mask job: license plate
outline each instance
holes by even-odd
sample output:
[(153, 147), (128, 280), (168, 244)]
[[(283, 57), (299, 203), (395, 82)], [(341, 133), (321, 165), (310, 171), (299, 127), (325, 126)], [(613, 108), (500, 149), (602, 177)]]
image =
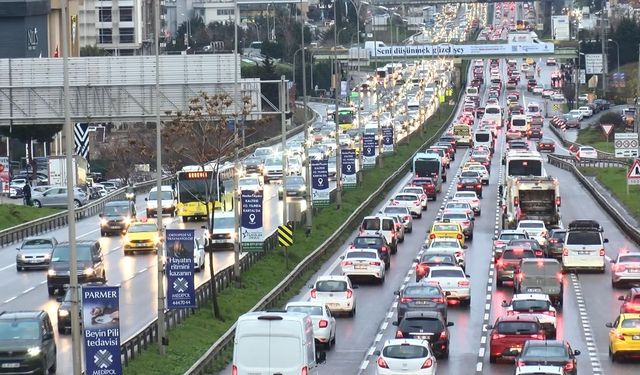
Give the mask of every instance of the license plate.
[(367, 266), (365, 265), (354, 265), (356, 266), (353, 268), (358, 269), (362, 270), (367, 269)]
[(537, 292), (541, 292), (543, 290), (540, 288), (527, 288), (527, 292), (533, 293)]
[(3, 363), (2, 366), (2, 368), (18, 368), (20, 367), (20, 363)]
[(416, 301), (415, 304), (418, 305), (426, 305), (427, 303), (427, 301)]
[(578, 254), (581, 255), (588, 255), (592, 252), (588, 251), (578, 251)]
[(635, 340), (640, 340), (640, 335), (636, 335), (632, 336), (632, 339)]
[(628, 272), (631, 273), (639, 273), (640, 271), (640, 269), (628, 269)]
[(417, 339), (423, 340), (427, 340), (431, 337), (427, 335), (415, 335), (414, 338)]
[(147, 244), (143, 243), (137, 243), (136, 246), (139, 247), (143, 247)]
[(338, 308), (339, 306), (339, 304), (335, 303), (329, 303), (326, 305), (330, 308)]
[(519, 347), (514, 347), (510, 348), (510, 351), (520, 353), (522, 349)]
[(117, 226), (110, 226), (110, 229), (119, 229), (119, 227)]
[(29, 263), (40, 263), (40, 260), (34, 259), (32, 259), (27, 262)]

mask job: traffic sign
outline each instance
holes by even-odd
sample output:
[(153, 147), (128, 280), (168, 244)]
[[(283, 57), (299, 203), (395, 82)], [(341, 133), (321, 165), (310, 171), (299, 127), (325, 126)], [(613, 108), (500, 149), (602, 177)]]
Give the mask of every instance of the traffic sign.
[(280, 225), (277, 230), (278, 234), (278, 241), (280, 245), (281, 246), (288, 247), (292, 246), (294, 242), (293, 235), (293, 229), (291, 226), (287, 225)]
[(605, 136), (608, 138), (609, 135), (614, 126), (613, 124), (601, 124), (601, 126), (604, 132), (605, 132)]
[(638, 133), (621, 133), (619, 132), (614, 134), (615, 157), (626, 158), (635, 158), (639, 156), (639, 150)]
[(640, 180), (640, 159), (635, 159), (634, 162), (629, 170), (627, 174), (627, 179), (633, 179)]

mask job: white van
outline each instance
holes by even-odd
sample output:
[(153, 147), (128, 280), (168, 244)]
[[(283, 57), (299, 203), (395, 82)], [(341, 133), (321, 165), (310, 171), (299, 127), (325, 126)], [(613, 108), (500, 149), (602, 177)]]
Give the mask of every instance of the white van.
[(489, 104), (485, 106), (485, 112), (482, 118), (483, 122), (485, 120), (489, 122), (494, 122), (496, 127), (501, 129), (502, 125), (502, 108), (498, 105), (493, 104)]
[(597, 221), (591, 220), (575, 220), (568, 224), (568, 229), (566, 233), (563, 246), (562, 260), (563, 270), (571, 269), (578, 270), (582, 269), (595, 270), (605, 273), (605, 251), (604, 244), (608, 243), (608, 239), (602, 237), (603, 229)]
[(274, 374), (291, 375), (310, 374), (319, 362), (323, 362), (324, 352), (317, 359), (316, 357), (312, 318), (307, 314), (295, 312), (249, 312), (239, 317), (236, 324), (233, 354), (232, 373), (236, 375), (261, 375)]
[[(163, 185), (161, 189), (161, 194), (160, 194), (162, 209), (162, 214), (170, 214), (172, 218), (175, 216), (176, 206), (176, 196), (174, 191), (172, 187)], [(157, 187), (153, 187), (145, 199), (146, 203), (146, 212), (147, 218), (155, 217), (157, 213), (157, 200), (158, 196), (157, 191)]]
[(391, 248), (391, 253), (394, 254), (397, 252), (398, 240), (397, 242), (398, 233), (396, 230), (393, 218), (385, 216), (368, 216), (364, 218), (360, 228), (360, 235), (373, 235), (379, 233), (384, 235)]
[(528, 130), (529, 126), (529, 123), (526, 115), (512, 115), (510, 125), (510, 129), (517, 131), (524, 135)]
[(485, 147), (493, 152), (494, 150), (494, 146), (493, 135), (490, 129), (478, 129), (474, 133), (473, 143), (474, 147)]

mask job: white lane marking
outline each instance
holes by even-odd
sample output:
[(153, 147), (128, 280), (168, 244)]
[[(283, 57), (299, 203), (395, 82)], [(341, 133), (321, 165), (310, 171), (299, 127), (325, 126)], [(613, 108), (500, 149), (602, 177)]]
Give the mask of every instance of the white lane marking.
[(18, 296), (13, 296), (15, 297), (12, 297), (4, 301), (5, 304), (10, 302), (16, 299), (17, 297)]
[(4, 267), (0, 268), (0, 271), (2, 271), (12, 268), (16, 266), (16, 263), (13, 263)]
[(599, 360), (597, 348), (595, 344), (588, 316), (586, 312), (586, 305), (582, 294), (581, 285), (575, 273), (571, 273), (571, 282), (576, 295), (576, 299), (580, 313), (580, 321), (585, 337), (590, 362), (592, 366), (592, 370), (591, 374), (596, 375), (603, 374)]
[(27, 289), (22, 292), (21, 294), (25, 294), (30, 292), (31, 291), (35, 289), (35, 287), (31, 287)]

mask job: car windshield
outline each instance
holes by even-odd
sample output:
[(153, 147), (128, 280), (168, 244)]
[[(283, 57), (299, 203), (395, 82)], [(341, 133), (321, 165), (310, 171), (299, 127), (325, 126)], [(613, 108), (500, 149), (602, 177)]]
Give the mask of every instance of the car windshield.
[(459, 278), (463, 278), (465, 277), (464, 272), (460, 269), (432, 269), (430, 273), (430, 277), (434, 278), (447, 277)]
[(459, 199), (460, 198), (465, 199), (476, 198), (476, 197), (475, 193), (456, 193), (454, 197), (455, 199)]
[[(161, 191), (160, 195), (160, 199), (163, 200), (171, 200), (173, 199), (173, 195), (171, 191)], [(157, 200), (158, 195), (157, 191), (153, 191), (149, 193), (148, 199), (149, 201), (153, 201)]]
[(459, 246), (457, 241), (433, 241), (429, 247), (432, 248), (458, 248)]
[(376, 254), (375, 252), (365, 251), (351, 251), (346, 254), (346, 258), (365, 258), (374, 259), (376, 258)]
[(566, 358), (567, 354), (564, 346), (558, 345), (552, 345), (549, 344), (545, 345), (534, 345), (526, 347), (521, 356), (524, 357), (542, 357), (547, 358), (551, 357), (560, 358)]
[[(70, 249), (67, 244), (62, 246), (57, 246), (53, 252), (51, 261), (54, 262), (62, 261), (64, 262), (69, 261), (70, 257)], [(77, 261), (92, 261), (91, 250), (89, 246), (77, 245)]]
[(533, 334), (539, 332), (539, 325), (535, 322), (517, 321), (519, 322), (502, 322), (498, 323), (496, 329), (498, 333), (505, 334), (514, 334), (529, 333)]
[(0, 321), (0, 340), (4, 341), (25, 340), (35, 340), (40, 338), (40, 326), (38, 320), (28, 320), (8, 319)]
[(259, 185), (259, 180), (254, 178), (240, 178), (238, 182), (239, 185)]
[(518, 311), (548, 311), (550, 306), (549, 301), (543, 300), (512, 300), (512, 306), (513, 310)]
[(281, 166), (282, 164), (282, 159), (280, 158), (271, 158), (265, 160), (265, 165), (268, 166)]
[(436, 264), (448, 264), (455, 265), (455, 260), (453, 256), (452, 255), (442, 254), (431, 254), (427, 253), (421, 257), (421, 263)]
[(433, 333), (442, 331), (444, 329), (443, 325), (440, 321), (436, 319), (414, 318), (406, 318), (401, 321), (399, 329), (405, 332), (418, 332)]
[(345, 281), (337, 280), (324, 280), (316, 282), (315, 289), (319, 292), (343, 292), (347, 290), (347, 284)]
[(516, 249), (512, 250), (508, 249), (503, 252), (503, 258), (505, 259), (509, 259), (514, 260), (526, 258), (535, 258), (534, 254), (532, 250)]
[(129, 227), (128, 232), (131, 233), (152, 232), (156, 232), (158, 229), (156, 225), (154, 224), (136, 224), (138, 225), (133, 225)]
[(50, 239), (32, 239), (30, 240), (25, 240), (22, 245), (23, 249), (25, 247), (51, 247), (52, 245), (52, 240)]
[(298, 312), (305, 313), (309, 315), (322, 316), (323, 314), (322, 307), (318, 306), (299, 306), (295, 305), (297, 306), (288, 306), (286, 310), (288, 312)]
[(624, 319), (621, 324), (621, 328), (631, 328), (640, 329), (640, 318), (632, 318), (630, 319)]
[(382, 354), (385, 358), (402, 359), (411, 359), (424, 358), (429, 356), (429, 351), (426, 347), (418, 345), (406, 345), (390, 345), (385, 347)]
[(129, 206), (127, 205), (115, 205), (113, 206), (105, 206), (103, 210), (103, 214), (106, 215), (111, 216), (124, 215), (128, 215), (129, 213)]

